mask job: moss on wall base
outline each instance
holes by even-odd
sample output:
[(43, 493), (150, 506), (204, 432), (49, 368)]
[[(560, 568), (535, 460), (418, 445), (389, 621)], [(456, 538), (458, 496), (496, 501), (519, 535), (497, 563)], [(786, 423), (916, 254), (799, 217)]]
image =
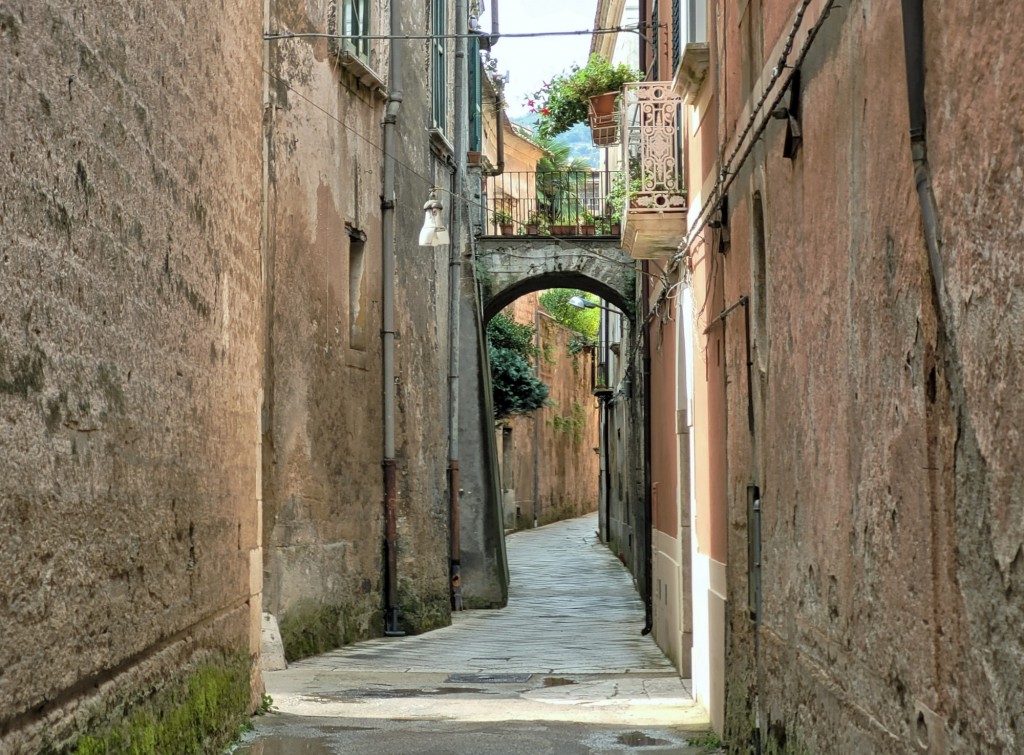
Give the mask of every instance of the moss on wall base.
[(104, 755), (116, 753), (131, 753), (135, 755), (155, 755), (218, 752), (231, 742), (250, 713), (251, 695), (250, 677), (251, 663), (248, 653), (240, 651), (231, 654), (210, 656), (154, 691), (146, 699), (118, 706), (105, 712), (95, 727), (95, 732), (82, 735), (71, 747), (60, 750), (78, 755)]
[(349, 643), (378, 636), (383, 629), (372, 620), (372, 616), (382, 616), (381, 611), (342, 604), (326, 604), (308, 600), (298, 602), (280, 617), (280, 630), (286, 660), (290, 662), (331, 651)]
[(399, 621), (402, 628), (409, 634), (418, 634), (451, 625), (451, 599), (447, 589), (442, 593), (436, 592), (428, 593), (411, 589), (411, 583), (399, 577)]
[(553, 504), (542, 510), (539, 520), (539, 525), (542, 526), (556, 522), (578, 517), (585, 513), (582, 506), (577, 507), (572, 503), (563, 502), (558, 504)]
[[(351, 643), (380, 636), (383, 631), (383, 607), (345, 604), (325, 604), (310, 600), (303, 600), (295, 604), (279, 618), (281, 635), (286, 660), (290, 662), (325, 653)], [(450, 598), (447, 593), (426, 595), (414, 591), (406, 580), (399, 580), (399, 625), (408, 634), (418, 634), (451, 624)]]

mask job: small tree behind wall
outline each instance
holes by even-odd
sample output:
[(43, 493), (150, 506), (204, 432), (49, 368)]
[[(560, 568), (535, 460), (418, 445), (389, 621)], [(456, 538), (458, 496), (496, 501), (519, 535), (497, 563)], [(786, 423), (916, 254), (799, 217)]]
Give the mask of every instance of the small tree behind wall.
[(587, 292), (576, 289), (550, 289), (540, 294), (540, 303), (557, 322), (592, 341), (596, 338), (600, 321), (600, 310), (596, 308), (579, 309), (569, 303), (569, 298), (578, 297), (597, 303), (597, 297)]
[(531, 360), (536, 358), (537, 353), (534, 341), (534, 327), (518, 323), (500, 312), (493, 317), (487, 326), (488, 349), (491, 366), (492, 390), (495, 421), (513, 416), (528, 414), (545, 405), (549, 391), (548, 386), (536, 376)]

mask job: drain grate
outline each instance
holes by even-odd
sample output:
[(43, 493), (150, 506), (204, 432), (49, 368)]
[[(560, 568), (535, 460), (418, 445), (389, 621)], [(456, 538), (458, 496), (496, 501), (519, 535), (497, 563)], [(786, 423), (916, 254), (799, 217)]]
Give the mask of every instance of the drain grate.
[(447, 683), (486, 683), (503, 684), (524, 683), (530, 680), (531, 674), (527, 673), (457, 673), (449, 676), (446, 680)]

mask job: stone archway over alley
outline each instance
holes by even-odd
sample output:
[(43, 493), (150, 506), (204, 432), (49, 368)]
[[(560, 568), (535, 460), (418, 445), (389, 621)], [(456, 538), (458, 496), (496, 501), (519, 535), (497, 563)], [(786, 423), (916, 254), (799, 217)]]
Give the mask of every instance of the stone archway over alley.
[(635, 295), (635, 263), (613, 237), (519, 237), (485, 237), (478, 240), (473, 270), (464, 268), (460, 335), (460, 433), (461, 473), (460, 510), (462, 595), (467, 607), (492, 607), (504, 605), (508, 597), (502, 507), (498, 470), (498, 452), (494, 441), (490, 380), (484, 331), (487, 320), (521, 295), (548, 288), (571, 287), (591, 291), (632, 317)]

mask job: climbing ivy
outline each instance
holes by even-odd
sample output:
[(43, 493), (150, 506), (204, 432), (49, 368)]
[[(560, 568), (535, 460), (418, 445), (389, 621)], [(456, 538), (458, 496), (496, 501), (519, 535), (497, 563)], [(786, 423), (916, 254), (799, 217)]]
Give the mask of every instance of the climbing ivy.
[(488, 322), (487, 331), (494, 411), (494, 418), (498, 420), (517, 415), (528, 414), (545, 405), (549, 391), (548, 386), (537, 377), (531, 360), (537, 357), (538, 351), (533, 341), (535, 328), (517, 322), (500, 312)]
[(578, 296), (587, 300), (597, 302), (596, 297), (584, 291), (576, 289), (550, 289), (540, 294), (540, 303), (556, 321), (573, 331), (591, 339), (596, 339), (600, 320), (600, 310), (596, 308), (580, 309), (569, 304), (569, 299)]

